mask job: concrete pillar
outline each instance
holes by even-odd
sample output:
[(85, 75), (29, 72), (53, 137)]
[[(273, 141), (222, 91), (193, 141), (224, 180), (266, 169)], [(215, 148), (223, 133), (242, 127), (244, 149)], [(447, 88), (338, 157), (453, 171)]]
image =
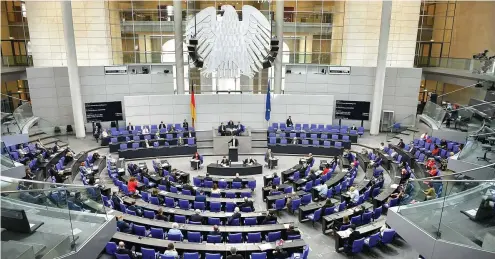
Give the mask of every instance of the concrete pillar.
[(182, 20), (182, 2), (179, 0), (173, 0), (174, 14), (174, 28), (175, 50), (176, 72), (177, 94), (184, 94), (184, 66), (183, 43)]
[(140, 58), (140, 63), (152, 63), (151, 46), (151, 37), (147, 35), (143, 34), (138, 34), (138, 43)]
[(274, 94), (281, 94), (282, 84), (282, 56), (283, 36), (283, 32), (284, 18), (283, 20), (284, 12), (284, 1), (278, 0), (280, 1), (276, 1), (275, 21), (276, 27), (276, 35), (279, 42), (279, 53), (275, 59), (274, 72)]
[(78, 72), (78, 68), (75, 42), (73, 21), (71, 1), (62, 1), (61, 2), (62, 19), (64, 31), (64, 40), (66, 51), (66, 55), (71, 97), (74, 120), (74, 126), (77, 138), (84, 138), (85, 134), (82, 103), (80, 84), (80, 80)]
[(385, 76), (386, 70), (386, 65), (388, 46), (390, 27), (391, 16), (392, 6), (392, 1), (383, 1), (382, 8), (380, 30), (379, 40), (378, 55), (373, 96), (370, 132), (373, 136), (379, 133), (383, 98)]

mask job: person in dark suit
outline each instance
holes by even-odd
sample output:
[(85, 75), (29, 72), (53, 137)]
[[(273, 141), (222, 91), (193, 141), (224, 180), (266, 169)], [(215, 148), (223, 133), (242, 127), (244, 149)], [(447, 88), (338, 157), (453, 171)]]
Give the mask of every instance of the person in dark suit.
[(350, 128), (350, 130), (357, 130), (357, 127), (354, 125), (353, 124)]
[(236, 136), (232, 136), (232, 139), (227, 143), (229, 143), (229, 147), (231, 146), (238, 147), (239, 145), (239, 141), (234, 137)]
[(213, 180), (211, 176), (207, 173), (204, 179), (206, 181), (212, 181)]
[(232, 128), (236, 127), (235, 126), (234, 122), (231, 120), (227, 123), (227, 127)]
[(314, 170), (310, 170), (310, 172), (307, 178), (307, 181), (311, 181), (314, 182), (317, 178), (316, 174), (315, 174)]
[(351, 231), (352, 231), (347, 240), (346, 252), (351, 252), (352, 250), (352, 246), (354, 241), (361, 238), (361, 236), (360, 232), (356, 230), (356, 226), (353, 224), (352, 223), (350, 227)]
[(254, 208), (253, 201), (250, 200), (246, 197), (244, 197), (244, 201), (243, 203), (239, 205), (239, 208), (249, 207), (253, 210), (251, 211), (254, 211)]
[(135, 254), (130, 250), (126, 248), (124, 242), (120, 241), (119, 244), (117, 251), (116, 249), (116, 254), (128, 255), (131, 259), (135, 259), (137, 258)]
[(184, 121), (182, 125), (183, 129), (186, 131), (190, 130), (189, 129), (189, 125), (186, 119), (184, 119)]
[(221, 161), (220, 164), (225, 165), (229, 165), (229, 160), (225, 157), (227, 156), (224, 156)]
[(163, 129), (161, 128), (167, 129), (166, 123), (165, 125), (162, 120), (159, 125), (159, 129)]
[(278, 190), (277, 186), (272, 184), (272, 187), (270, 191), (269, 190), (269, 195), (272, 195), (277, 194), (275, 193), (279, 191)]
[(214, 225), (213, 228), (214, 229), (207, 234), (210, 235), (221, 235), (221, 231), (220, 233), (218, 225)]
[(234, 246), (233, 245), (230, 249), (230, 253), (232, 254), (228, 255), (226, 259), (244, 259), (242, 255), (238, 254), (237, 253), (237, 248)]
[(132, 230), (129, 224), (123, 220), (123, 216), (121, 215), (116, 218), (117, 220), (117, 227), (119, 228), (120, 232), (127, 233), (131, 233), (132, 231)]
[(240, 219), (241, 217), (241, 215), (239, 207), (235, 207), (234, 212), (231, 217), (228, 218), (228, 224), (231, 224), (234, 219)]
[(225, 136), (226, 134), (226, 127), (223, 123), (223, 121), (220, 125), (218, 130), (221, 135), (221, 136)]
[(399, 144), (398, 142), (397, 146), (402, 149), (406, 146), (405, 145), (402, 139), (400, 139)]
[(200, 202), (202, 202), (206, 203), (206, 196), (202, 190), (201, 190), (199, 194), (195, 196), (195, 201)]
[(168, 217), (163, 214), (163, 212), (162, 208), (158, 208), (160, 209), (158, 210), (156, 215), (155, 218), (157, 220), (169, 221)]
[(266, 216), (262, 222), (263, 225), (266, 224), (271, 221), (276, 221), (277, 219), (277, 217), (275, 216), (273, 211), (271, 209), (268, 213), (268, 215)]
[(236, 173), (236, 175), (232, 182), (242, 182), (242, 178), (241, 180), (239, 173)]
[[(111, 199), (114, 205), (114, 209), (118, 210), (119, 212), (120, 210), (120, 204), (124, 202), (122, 200), (121, 198), (117, 196), (117, 192), (113, 192)], [(124, 211), (120, 211), (124, 213), (126, 212)]]
[(288, 127), (292, 127), (293, 125), (293, 123), (290, 115), (286, 121), (286, 126)]
[(257, 161), (251, 157), (248, 157), (250, 158), (244, 160), (244, 163), (247, 164), (253, 164), (257, 163)]
[(240, 136), (243, 131), (244, 127), (239, 121), (237, 125), (235, 125), (236, 131), (236, 135), (239, 136)]
[(135, 204), (137, 202), (133, 201), (132, 201), (130, 205), (130, 206), (127, 207), (128, 210), (133, 211), (137, 214), (136, 215), (141, 217), (143, 214), (142, 209)]
[(129, 123), (127, 127), (127, 131), (133, 131), (134, 130), (134, 126), (129, 122)]
[(196, 209), (195, 212), (196, 213), (192, 215), (189, 220), (191, 223), (191, 221), (194, 222), (198, 222), (202, 224), (203, 217), (199, 214), (202, 212), (198, 209)]
[(280, 246), (277, 246), (273, 252), (273, 258), (276, 259), (285, 259), (289, 257), (287, 252), (283, 250)]
[(311, 152), (310, 154), (309, 152), (308, 157), (306, 160), (307, 165), (311, 165), (313, 163), (314, 159)]
[(100, 137), (101, 131), (102, 131), (101, 124), (99, 123), (93, 123), (93, 135), (97, 143), (98, 143), (98, 141)]

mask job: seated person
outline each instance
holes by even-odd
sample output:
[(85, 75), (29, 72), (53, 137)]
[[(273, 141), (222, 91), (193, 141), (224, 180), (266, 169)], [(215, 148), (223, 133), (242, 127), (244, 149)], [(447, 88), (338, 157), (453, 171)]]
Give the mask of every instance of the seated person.
[(143, 215), (143, 211), (138, 205), (137, 207), (135, 200), (134, 202), (133, 200), (127, 208), (128, 210), (133, 211), (137, 214), (136, 215), (141, 217)]
[(184, 121), (182, 125), (182, 126), (184, 130), (185, 131), (189, 131), (189, 125), (186, 119), (184, 119)]
[(441, 139), (440, 146), (442, 149), (446, 149), (447, 147), (447, 141), (445, 139)]
[(299, 141), (297, 137), (294, 137), (291, 142), (292, 145), (298, 145), (299, 143)]
[(381, 151), (384, 151), (385, 147), (384, 143), (382, 142), (381, 141), (379, 148)]
[(163, 255), (168, 256), (172, 256), (177, 259), (178, 258), (179, 258), (178, 252), (175, 249), (174, 243), (169, 243), (167, 246), (167, 248), (164, 253)]
[(167, 129), (166, 123), (165, 125), (162, 120), (159, 125), (159, 129), (163, 129), (161, 128), (166, 129)]
[(224, 166), (228, 166), (230, 163), (230, 161), (225, 157), (227, 156), (223, 156), (222, 160), (221, 160), (220, 164)]
[(353, 186), (351, 186), (349, 190), (350, 194), (350, 202), (354, 204), (357, 204), (360, 195), (358, 190)]
[(193, 160), (200, 160), (201, 157), (199, 153), (197, 152), (195, 152), (195, 153), (192, 157)]
[(400, 184), (404, 184), (410, 177), (411, 173), (406, 170), (407, 169), (402, 169), (401, 172), (401, 177)]
[(353, 124), (350, 128), (350, 130), (357, 130), (357, 127), (354, 125)]
[[(64, 176), (63, 171), (58, 172), (56, 169), (54, 164), (51, 165), (50, 174), (55, 177), (56, 183), (64, 183), (68, 178), (68, 176)], [(89, 173), (88, 177), (90, 176), (92, 177), (91, 173), (90, 175)]]
[(317, 178), (317, 177), (314, 170), (310, 170), (310, 172), (308, 176), (306, 177), (307, 181), (311, 181), (314, 182)]
[(108, 133), (106, 129), (103, 129), (102, 134), (101, 132), (101, 137), (104, 138), (108, 137)]
[(428, 134), (426, 132), (424, 133), (420, 136), (421, 141), (422, 140), (425, 140), (429, 138)]
[(327, 194), (328, 188), (327, 184), (323, 183), (320, 183), (320, 184), (314, 187), (318, 192), (319, 193), (319, 197), (322, 201), (323, 200), (326, 198)]
[(154, 187), (151, 191), (150, 196), (152, 197), (156, 197), (158, 199), (159, 203), (159, 204), (163, 204), (164, 203), (164, 199), (163, 196), (159, 195), (159, 190), (155, 188)]
[(244, 259), (244, 258), (241, 254), (237, 254), (237, 248), (234, 246), (233, 245), (230, 249), (230, 253), (232, 254), (228, 255), (226, 259)]
[(361, 236), (360, 232), (356, 230), (356, 225), (352, 224), (349, 229), (352, 231), (347, 240), (347, 246), (344, 247), (347, 249), (345, 249), (348, 253), (352, 252), (352, 246), (354, 241), (360, 239), (361, 237)]
[(283, 250), (281, 246), (276, 246), (275, 250), (272, 253), (274, 259), (285, 259), (289, 257), (287, 252)]
[(321, 175), (325, 175), (330, 172), (330, 166), (328, 163), (323, 170), (321, 174)]
[(131, 123), (130, 121), (126, 129), (128, 131), (132, 131), (130, 132), (134, 131), (134, 127)]
[(132, 233), (132, 230), (129, 224), (123, 220), (123, 215), (121, 215), (116, 217), (117, 221), (117, 227), (119, 228), (120, 232), (127, 233), (129, 234)]
[(137, 257), (134, 252), (129, 249), (126, 248), (124, 242), (120, 241), (119, 244), (118, 248), (115, 253), (121, 255), (127, 255), (132, 259), (136, 259)]
[(202, 212), (198, 209), (196, 209), (194, 214), (190, 216), (189, 222), (200, 222), (198, 223), (202, 224), (203, 217), (199, 214)]
[(253, 201), (248, 199), (247, 197), (244, 197), (244, 201), (243, 203), (239, 205), (239, 207), (242, 211), (242, 208), (247, 207), (251, 208), (252, 211), (256, 210), (254, 208)]
[[(117, 192), (113, 192), (111, 198), (112, 201), (114, 205), (114, 208), (119, 211), (120, 211), (120, 203), (121, 204), (123, 204), (123, 200), (117, 195)], [(121, 212), (125, 213), (125, 211), (121, 211)]]
[(221, 136), (225, 136), (226, 134), (226, 127), (223, 123), (222, 121), (218, 129), (218, 133), (219, 132)]
[(329, 196), (327, 199), (326, 197), (325, 203), (322, 208), (323, 208), (324, 211), (327, 208), (333, 207), (335, 204), (333, 203), (331, 198)]
[(438, 171), (435, 165), (434, 165), (429, 172), (430, 177), (433, 177), (438, 176)]
[(275, 221), (275, 222), (277, 221), (277, 217), (276, 217), (274, 212), (273, 210), (269, 210), (268, 214), (267, 215), (262, 222), (263, 226), (264, 224), (268, 224), (271, 221)]
[(402, 139), (400, 139), (397, 145), (397, 146), (402, 149), (406, 146), (405, 145)]
[(74, 155), (68, 147), (64, 152), (65, 152), (64, 156), (65, 158), (64, 162), (64, 166), (66, 165), (74, 159), (73, 156)]
[(300, 232), (299, 231), (295, 229), (294, 225), (292, 223), (288, 225), (290, 226), (286, 229), (286, 232), (287, 236), (296, 235), (300, 235)]
[(434, 156), (439, 156), (440, 150), (440, 148), (436, 145), (435, 144), (434, 148), (431, 153), (433, 157)]
[(211, 191), (212, 194), (220, 194), (221, 192), (221, 191), (218, 187), (217, 183), (214, 183), (212, 188)]
[(220, 233), (219, 227), (218, 225), (214, 225), (213, 228), (214, 229), (207, 234), (210, 235), (214, 236), (219, 235), (221, 236), (221, 231)]
[(101, 157), (99, 153), (97, 152), (99, 151), (95, 151), (92, 156), (91, 163), (94, 163)]
[(157, 220), (169, 221), (169, 218), (163, 214), (163, 210), (162, 208), (158, 208), (160, 209), (158, 210), (156, 215), (155, 218)]
[(428, 188), (424, 191), (423, 192), (425, 195), (425, 201), (428, 200), (435, 199), (436, 197), (436, 193), (432, 182), (429, 182), (428, 184)]
[(145, 144), (144, 142), (145, 149), (146, 148), (150, 148), (149, 142), (148, 139), (144, 139)]
[(149, 134), (150, 132), (147, 126), (144, 126), (142, 129), (142, 134)]
[(234, 219), (240, 219), (241, 217), (241, 215), (239, 207), (235, 207), (234, 212), (231, 217), (228, 218), (228, 224), (230, 225)]
[(228, 124), (227, 122), (227, 127), (232, 128), (236, 127), (235, 126), (233, 121), (231, 120), (229, 120)]
[(312, 155), (312, 153), (309, 153), (307, 158), (306, 161), (307, 165), (311, 165), (314, 161), (314, 159)]
[(273, 195), (277, 194), (279, 192), (277, 187), (276, 185), (272, 185), (271, 187), (271, 191), (270, 189), (269, 194), (270, 196)]
[(168, 235), (179, 235), (183, 240), (183, 235), (180, 229), (179, 230), (179, 225), (178, 223), (174, 223), (173, 222), (172, 227), (168, 232)]
[(237, 136), (240, 136), (243, 131), (244, 133), (244, 127), (239, 121), (237, 125), (235, 125), (236, 133)]
[(84, 161), (80, 164), (79, 168), (82, 174), (85, 176), (92, 174), (92, 170), (91, 169), (86, 167), (86, 163)]
[(139, 193), (137, 189), (138, 186), (138, 182), (136, 178), (135, 177), (131, 177), (128, 181), (127, 185), (129, 193), (132, 195), (133, 194), (137, 194)]
[(250, 165), (258, 163), (257, 162), (257, 161), (251, 157), (248, 157), (250, 158), (244, 160), (244, 164), (250, 164)]
[(58, 145), (58, 141), (57, 140), (52, 148), (51, 153), (53, 154), (59, 151), (61, 147)]
[(171, 133), (175, 132), (175, 127), (172, 125), (171, 125), (168, 130), (169, 133)]

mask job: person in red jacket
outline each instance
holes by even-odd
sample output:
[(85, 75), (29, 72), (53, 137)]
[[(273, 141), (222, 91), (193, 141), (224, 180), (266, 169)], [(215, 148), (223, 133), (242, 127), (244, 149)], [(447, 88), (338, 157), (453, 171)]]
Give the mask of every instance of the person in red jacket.
[(138, 193), (137, 192), (138, 183), (135, 177), (131, 177), (129, 180), (127, 185), (129, 193), (134, 194)]
[(327, 175), (325, 174), (329, 173), (330, 169), (329, 167), (325, 167), (321, 174), (323, 175)]
[(440, 151), (440, 149), (436, 144), (434, 148), (432, 151), (432, 155), (434, 156), (438, 156)]

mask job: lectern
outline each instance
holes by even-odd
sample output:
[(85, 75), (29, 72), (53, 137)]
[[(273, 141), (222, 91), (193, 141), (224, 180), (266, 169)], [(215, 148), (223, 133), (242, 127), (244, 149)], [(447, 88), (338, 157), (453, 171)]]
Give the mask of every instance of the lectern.
[(229, 147), (229, 160), (232, 162), (238, 162), (238, 147), (230, 146)]

